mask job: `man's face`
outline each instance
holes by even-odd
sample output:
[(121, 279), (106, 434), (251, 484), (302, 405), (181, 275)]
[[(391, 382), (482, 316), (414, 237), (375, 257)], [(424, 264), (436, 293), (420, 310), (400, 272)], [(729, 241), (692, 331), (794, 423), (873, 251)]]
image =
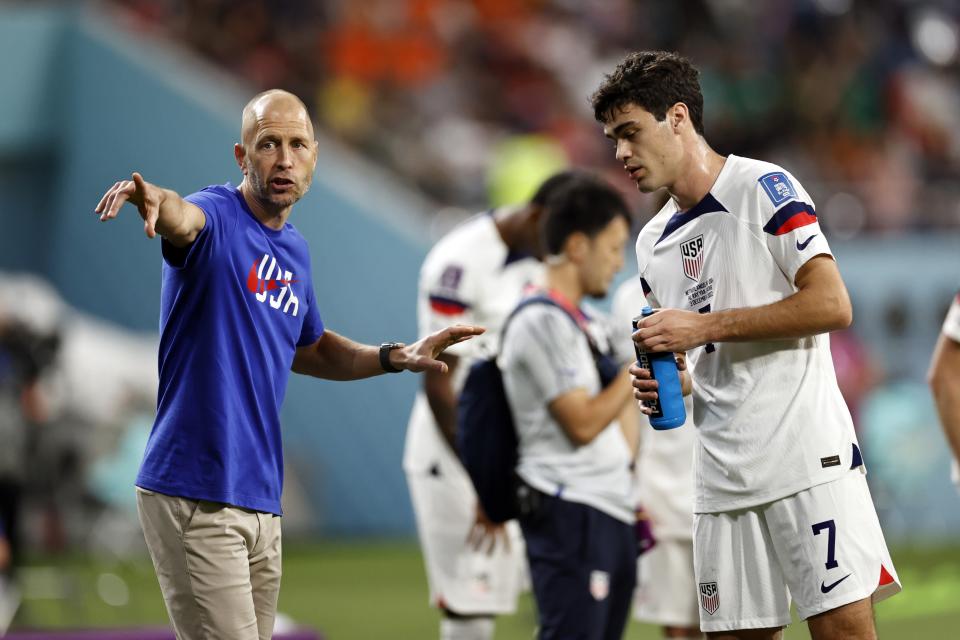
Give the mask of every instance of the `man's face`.
[(682, 154), (681, 140), (671, 125), (670, 110), (663, 121), (658, 121), (650, 112), (629, 102), (622, 109), (618, 109), (604, 125), (604, 135), (616, 143), (616, 156), (641, 192), (648, 193), (663, 187), (669, 187), (676, 181)]
[(619, 272), (623, 265), (623, 253), (629, 234), (629, 226), (623, 218), (619, 216), (612, 220), (601, 232), (588, 241), (588, 247), (586, 258), (580, 266), (581, 283), (585, 295), (596, 298), (601, 298), (605, 296), (615, 275)]
[(241, 168), (255, 198), (268, 207), (283, 209), (291, 206), (306, 194), (311, 184), (317, 157), (317, 143), (313, 136), (312, 125), (306, 112), (298, 102), (280, 97), (263, 101), (257, 104), (253, 112), (251, 121), (245, 123), (244, 142), (241, 154)]

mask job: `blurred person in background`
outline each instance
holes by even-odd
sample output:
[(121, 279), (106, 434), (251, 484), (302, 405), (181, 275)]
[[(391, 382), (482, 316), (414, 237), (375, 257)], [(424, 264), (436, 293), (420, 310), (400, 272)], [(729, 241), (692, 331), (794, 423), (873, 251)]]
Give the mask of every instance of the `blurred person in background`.
[(883, 379), (883, 372), (867, 345), (854, 329), (851, 327), (843, 330), (832, 332), (830, 336), (831, 356), (839, 388), (849, 410), (856, 430), (860, 432), (860, 414), (864, 400)]
[(623, 250), (629, 234), (629, 212), (622, 198), (609, 185), (594, 178), (582, 177), (552, 194), (546, 201), (543, 235), (546, 253), (546, 289), (539, 293), (550, 301), (527, 305), (515, 312), (505, 329), (498, 363), (519, 440), (517, 473), (520, 479), (520, 518), (537, 606), (540, 640), (575, 638), (613, 640), (623, 636), (635, 582), (637, 544), (635, 539), (631, 473), (633, 436), (626, 435), (637, 428), (628, 370), (617, 367), (609, 357), (611, 346), (605, 327), (581, 308), (585, 297), (603, 297), (623, 262)]
[(11, 314), (0, 314), (0, 637), (4, 634), (20, 605), (20, 591), (17, 585), (17, 569), (23, 555), (21, 528), (23, 502), (27, 487), (28, 472), (32, 461), (31, 449), (35, 439), (29, 430), (32, 426), (42, 424), (46, 419), (45, 403), (40, 388), (41, 377), (55, 362), (60, 344), (60, 333), (54, 329), (45, 330)]
[[(671, 198), (641, 231), (635, 248), (646, 302), (662, 310), (643, 321), (633, 340), (646, 351), (689, 353), (694, 384), (694, 420), (698, 434), (694, 545), (695, 573), (699, 588), (701, 629), (716, 638), (779, 638), (790, 619), (791, 597), (815, 640), (875, 637), (872, 603), (899, 592), (900, 587), (871, 499), (850, 414), (840, 394), (830, 357), (828, 331), (848, 327), (852, 319), (848, 295), (808, 195), (793, 176), (774, 164), (714, 152), (703, 136), (703, 101), (697, 68), (676, 53), (648, 51), (630, 54), (604, 80), (591, 99), (596, 117), (615, 146), (615, 156), (643, 193), (666, 188)], [(638, 395), (657, 389), (647, 370), (633, 368)]]
[(10, 546), (2, 517), (0, 517), (0, 638), (5, 634), (19, 606), (20, 598), (19, 593), (8, 577), (7, 572), (11, 565), (12, 560)]
[(39, 330), (15, 317), (0, 317), (0, 444), (0, 519), (3, 523), (10, 559), (1, 573), (13, 573), (21, 557), (22, 552), (20, 518), (30, 457), (29, 452), (32, 441), (30, 426), (44, 422), (45, 417), (44, 402), (39, 386), (41, 376), (55, 361), (60, 343), (59, 333), (55, 330), (48, 332)]
[(952, 469), (953, 482), (960, 487), (960, 426), (960, 293), (958, 293), (950, 306), (932, 357), (928, 379), (946, 439), (954, 457)]
[(0, 517), (0, 574), (5, 573), (10, 565), (11, 557), (10, 545), (7, 537), (6, 528), (3, 519)]
[[(646, 417), (640, 417), (639, 448), (635, 465), (636, 497), (639, 518), (645, 518), (653, 539), (653, 546), (641, 552), (638, 562), (636, 591), (634, 597), (634, 618), (640, 621), (663, 626), (664, 637), (694, 639), (701, 637), (693, 556), (694, 454), (696, 434), (693, 418), (692, 394), (684, 397), (687, 420), (681, 427), (655, 432)], [(631, 322), (647, 304), (639, 277), (633, 277), (619, 286), (613, 297), (611, 315), (613, 340), (618, 362), (632, 364), (635, 360), (635, 350), (631, 335)]]
[(435, 359), (444, 348), (483, 332), (472, 326), (446, 328), (409, 346), (389, 342), (378, 347), (358, 344), (323, 327), (313, 289), (307, 241), (287, 221), (294, 205), (310, 187), (318, 151), (311, 120), (302, 100), (285, 91), (271, 90), (255, 96), (242, 111), (241, 140), (233, 149), (244, 178), (238, 187), (215, 184), (185, 198), (145, 181), (139, 173), (110, 187), (95, 208), (102, 222), (115, 218), (125, 201), (137, 206), (148, 238), (160, 234), (163, 269), (161, 300), (160, 380), (157, 414), (136, 483), (140, 520), (177, 638), (269, 639), (273, 630), (281, 572), (280, 502), (283, 468), (279, 412), (290, 371), (326, 379), (349, 380), (402, 371), (446, 370), (446, 364)]
[(486, 333), (477, 339), (453, 346), (438, 358), (448, 364), (447, 372), (426, 371), (408, 423), (403, 464), (411, 495), (430, 591), (430, 603), (441, 610), (440, 639), (445, 640), (488, 640), (494, 636), (494, 615), (514, 612), (525, 574), (523, 544), (516, 521), (495, 525), (483, 513), (470, 480), (457, 456), (455, 440), (457, 399), (465, 377), (473, 362), (497, 352), (503, 321), (531, 285), (543, 285), (542, 247), (540, 225), (546, 202), (554, 192), (577, 180), (577, 173), (558, 173), (543, 182), (526, 205), (500, 207), (475, 216), (442, 237), (428, 254), (420, 271), (418, 299), (419, 334), (426, 336), (453, 322), (486, 327)]

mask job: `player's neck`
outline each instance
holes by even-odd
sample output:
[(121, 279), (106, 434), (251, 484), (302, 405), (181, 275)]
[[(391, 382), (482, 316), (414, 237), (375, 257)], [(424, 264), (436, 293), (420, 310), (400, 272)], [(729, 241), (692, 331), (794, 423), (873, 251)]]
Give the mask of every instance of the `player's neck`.
[(580, 281), (579, 273), (576, 266), (563, 257), (552, 256), (547, 259), (548, 263), (546, 274), (546, 284), (548, 289), (558, 293), (571, 304), (576, 307), (580, 306), (584, 293)]
[(680, 210), (684, 211), (696, 205), (708, 194), (715, 183), (727, 158), (718, 154), (710, 147), (703, 138), (698, 136), (696, 143), (692, 144), (679, 178), (669, 189), (670, 195), (676, 202)]
[(504, 206), (496, 209), (493, 213), (495, 225), (501, 238), (509, 250), (527, 253), (534, 253), (533, 248), (525, 245), (525, 228), (527, 224), (528, 217), (525, 206)]

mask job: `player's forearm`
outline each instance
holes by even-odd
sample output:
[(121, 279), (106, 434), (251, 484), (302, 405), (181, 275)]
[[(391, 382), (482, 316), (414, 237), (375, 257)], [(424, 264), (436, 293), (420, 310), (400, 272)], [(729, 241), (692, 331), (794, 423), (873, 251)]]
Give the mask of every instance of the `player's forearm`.
[(438, 402), (435, 398), (428, 398), (431, 411), (441, 435), (452, 450), (456, 451), (456, 403), (447, 401)]
[(196, 207), (190, 204), (182, 198), (174, 190), (158, 188), (162, 195), (158, 208), (158, 216), (155, 227), (157, 233), (176, 246), (181, 247), (188, 245), (194, 240), (203, 226), (203, 222), (197, 219)]
[(954, 384), (949, 389), (945, 389), (940, 393), (935, 393), (935, 398), (937, 409), (945, 435), (954, 457), (960, 461), (960, 385)]
[(852, 311), (846, 289), (840, 288), (815, 288), (803, 289), (778, 302), (758, 307), (725, 310), (703, 315), (706, 328), (704, 343), (785, 339), (810, 336), (846, 328), (852, 323)]
[(424, 391), (433, 416), (442, 436), (451, 448), (455, 450), (457, 398), (452, 386), (452, 374), (456, 367), (458, 358), (443, 354), (437, 358), (448, 364), (448, 371), (444, 373), (433, 371), (426, 372), (424, 376)]
[(940, 420), (948, 443), (955, 457), (960, 460), (960, 344), (941, 334), (935, 350), (928, 379)]
[(614, 381), (596, 395), (591, 397), (576, 397), (574, 402), (566, 402), (563, 407), (551, 403), (550, 411), (570, 439), (577, 447), (588, 444), (618, 417), (624, 406), (631, 398), (632, 389), (628, 372), (623, 369)]

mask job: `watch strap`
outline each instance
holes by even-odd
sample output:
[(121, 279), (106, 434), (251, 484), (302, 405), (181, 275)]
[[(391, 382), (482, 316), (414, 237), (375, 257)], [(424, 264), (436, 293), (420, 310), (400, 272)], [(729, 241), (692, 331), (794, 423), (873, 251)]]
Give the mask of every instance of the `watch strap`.
[(395, 349), (405, 346), (403, 343), (389, 342), (381, 344), (379, 348), (379, 360), (381, 367), (385, 372), (392, 373), (400, 373), (403, 369), (399, 369), (392, 365), (389, 358), (390, 352)]

